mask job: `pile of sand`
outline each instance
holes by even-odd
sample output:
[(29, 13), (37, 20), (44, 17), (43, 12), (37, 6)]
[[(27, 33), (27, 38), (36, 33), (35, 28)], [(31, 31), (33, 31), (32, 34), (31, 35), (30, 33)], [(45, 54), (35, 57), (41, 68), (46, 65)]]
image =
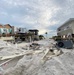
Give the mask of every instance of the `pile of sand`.
[(62, 50), (64, 53), (60, 55), (60, 53), (58, 56), (59, 51), (58, 50), (54, 52), (50, 52), (49, 49), (50, 48), (52, 48), (47, 46), (52, 46), (52, 44), (50, 44), (55, 42), (52, 40), (48, 41), (46, 40), (42, 41), (39, 41), (39, 44), (44, 44), (44, 50), (42, 47), (42, 50), (35, 51), (31, 51), (33, 52), (25, 55), (24, 56), (24, 57), (18, 61), (18, 62), (15, 67), (12, 67), (4, 71), (4, 75), (74, 75), (74, 57), (73, 59), (74, 55), (74, 50), (72, 50), (62, 49)]
[(22, 58), (17, 64), (13, 69), (13, 67), (7, 70), (4, 75), (74, 75), (74, 57), (73, 59), (74, 55), (74, 52), (71, 51), (72, 52), (68, 51), (70, 52), (67, 52), (59, 56), (52, 57), (51, 59), (45, 60), (47, 61), (42, 60), (43, 55), (45, 54), (43, 53), (32, 55), (27, 55)]

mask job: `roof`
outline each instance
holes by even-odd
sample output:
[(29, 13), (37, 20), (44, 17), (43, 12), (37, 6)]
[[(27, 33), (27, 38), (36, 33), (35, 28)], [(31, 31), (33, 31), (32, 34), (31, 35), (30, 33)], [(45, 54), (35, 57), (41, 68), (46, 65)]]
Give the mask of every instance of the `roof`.
[(63, 24), (59, 27), (58, 28), (58, 29), (64, 26), (73, 21), (74, 21), (74, 18), (71, 18), (68, 20)]
[(40, 31), (36, 29), (31, 29), (29, 31), (33, 32), (36, 31)]
[(0, 24), (0, 28), (4, 28), (2, 24)]
[(4, 27), (10, 29), (8, 28), (12, 28), (13, 27), (9, 24), (5, 24)]

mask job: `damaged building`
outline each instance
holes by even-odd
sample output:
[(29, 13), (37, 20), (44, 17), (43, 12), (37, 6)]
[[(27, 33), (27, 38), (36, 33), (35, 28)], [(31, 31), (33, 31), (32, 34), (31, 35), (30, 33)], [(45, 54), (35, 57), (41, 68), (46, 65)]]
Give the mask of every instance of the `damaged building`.
[(34, 35), (30, 38), (32, 38), (32, 40), (39, 40), (39, 35), (38, 34), (39, 30), (35, 29), (31, 29), (30, 28), (29, 33), (32, 33)]
[(12, 34), (12, 26), (10, 24), (6, 24), (4, 25), (0, 24), (0, 36), (4, 35), (4, 33), (7, 37), (9, 34)]
[(70, 18), (70, 19), (60, 26), (57, 30), (57, 35), (60, 36), (64, 38), (70, 38), (74, 37), (74, 18)]
[(25, 28), (19, 28), (17, 33), (15, 35), (15, 39), (18, 39), (19, 38), (23, 41), (31, 42), (32, 41), (37, 40), (35, 41), (39, 40), (39, 35), (38, 34), (39, 30), (35, 29), (32, 29), (28, 30)]
[(3, 39), (7, 40), (8, 42), (7, 37), (9, 39), (12, 35), (13, 37), (13, 41), (15, 37), (15, 41), (17, 39), (21, 39), (23, 41), (27, 41), (28, 42), (36, 40), (39, 40), (39, 35), (38, 34), (39, 30), (35, 29), (26, 30), (28, 29), (22, 27), (18, 27), (12, 26), (10, 24), (6, 24), (4, 25), (0, 24), (0, 37)]

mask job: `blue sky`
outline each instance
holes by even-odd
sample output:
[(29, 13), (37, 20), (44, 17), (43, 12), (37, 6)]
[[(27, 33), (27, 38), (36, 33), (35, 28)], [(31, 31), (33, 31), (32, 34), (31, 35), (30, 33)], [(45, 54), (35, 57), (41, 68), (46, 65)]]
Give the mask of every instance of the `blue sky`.
[(23, 27), (29, 29), (37, 29), (39, 30), (39, 34), (45, 34), (45, 32), (48, 32), (49, 36), (57, 35), (56, 34), (56, 29), (66, 21), (70, 18), (74, 18), (74, 0), (0, 0), (0, 23), (3, 24), (9, 24), (13, 26), (19, 27)]

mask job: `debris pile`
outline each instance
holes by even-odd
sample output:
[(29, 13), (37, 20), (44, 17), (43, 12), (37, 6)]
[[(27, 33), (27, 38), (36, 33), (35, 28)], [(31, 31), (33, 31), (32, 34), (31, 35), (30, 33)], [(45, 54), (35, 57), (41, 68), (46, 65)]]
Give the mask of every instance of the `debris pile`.
[[(25, 46), (19, 47), (19, 50), (17, 46), (18, 51), (23, 50), (25, 51), (24, 57), (23, 57), (18, 61), (14, 67), (13, 66), (9, 68), (6, 70), (4, 70), (3, 75), (74, 75), (74, 65), (73, 61), (74, 63), (74, 57), (73, 59), (74, 55), (74, 50), (61, 49), (58, 47), (57, 46), (53, 40), (43, 40), (41, 41), (30, 43), (26, 45), (27, 50), (24, 50), (26, 49), (22, 47), (26, 47)], [(16, 49), (17, 48), (12, 48), (15, 49)], [(13, 51), (17, 52), (15, 50)], [(11, 46), (10, 48), (12, 49)]]
[(74, 75), (74, 66), (73, 68), (74, 64), (74, 62), (73, 64), (74, 60), (73, 56), (74, 58), (74, 53), (70, 52), (68, 52), (66, 53), (61, 55), (57, 57), (55, 56), (54, 58), (53, 56), (51, 60), (49, 56), (49, 59), (45, 60), (47, 59), (43, 59), (44, 55), (44, 53), (42, 53), (31, 55), (25, 55), (17, 64), (13, 69), (13, 67), (7, 70), (4, 75)]
[(30, 50), (40, 50), (41, 46), (41, 45), (37, 43), (33, 43), (29, 45)]
[(18, 47), (16, 47), (16, 44), (9, 43), (4, 41), (0, 40), (0, 60), (3, 60), (7, 58), (8, 59), (10, 57), (22, 55), (25, 53), (25, 50), (22, 49)]
[[(63, 53), (61, 53), (62, 51), (59, 49), (58, 51), (57, 48), (55, 48), (55, 45), (54, 48), (52, 48), (52, 50), (50, 49), (50, 46), (49, 47), (44, 48), (45, 50), (33, 50), (32, 53), (29, 53), (25, 55), (22, 59), (18, 61), (17, 65), (15, 67), (12, 67), (5, 71), (4, 75), (43, 75), (43, 74), (38, 74), (38, 71), (43, 69), (43, 68), (46, 69), (43, 67), (46, 64), (47, 61), (50, 61), (50, 59)], [(35, 48), (36, 46), (41, 46), (39, 44), (35, 43), (32, 44), (34, 46), (35, 45)], [(44, 46), (45, 47), (45, 46)], [(55, 50), (56, 50), (56, 51)], [(44, 70), (43, 71), (44, 71)], [(43, 73), (43, 72), (42, 72)], [(45, 74), (44, 75), (45, 75)]]

